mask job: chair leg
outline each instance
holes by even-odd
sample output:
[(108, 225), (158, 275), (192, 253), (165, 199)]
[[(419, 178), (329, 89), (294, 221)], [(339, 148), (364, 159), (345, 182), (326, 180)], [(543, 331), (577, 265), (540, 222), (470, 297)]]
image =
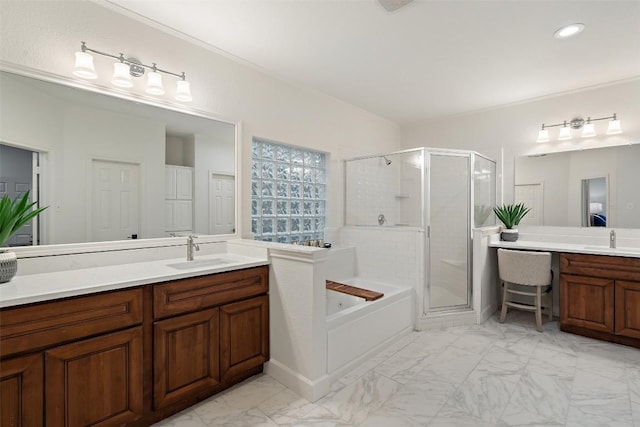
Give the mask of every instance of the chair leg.
[(541, 292), (541, 286), (536, 286), (535, 309), (536, 323), (536, 327), (539, 332), (543, 332), (542, 325), (542, 320), (541, 301), (542, 297)]
[(500, 323), (503, 323), (505, 319), (507, 313), (507, 309), (508, 289), (508, 282), (503, 282), (503, 293), (502, 306), (500, 318)]
[(549, 321), (552, 321), (553, 319), (553, 289), (552, 287), (549, 291), (548, 296), (548, 313)]

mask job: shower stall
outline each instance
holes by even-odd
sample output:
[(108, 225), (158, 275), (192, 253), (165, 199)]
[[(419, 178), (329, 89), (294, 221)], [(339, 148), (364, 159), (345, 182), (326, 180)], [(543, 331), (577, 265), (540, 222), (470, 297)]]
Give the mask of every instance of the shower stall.
[[(416, 289), (418, 315), (423, 318), (472, 310), (471, 262), (472, 228), (496, 224), (492, 209), (496, 201), (496, 165), (494, 161), (476, 152), (425, 147), (398, 152), (354, 158), (345, 162), (345, 228), (379, 236), (372, 228), (389, 230), (384, 238), (389, 240), (387, 261), (391, 264), (404, 264), (404, 269), (416, 267), (415, 281), (406, 284)], [(405, 252), (402, 244), (394, 244), (394, 231), (413, 234), (418, 249)], [(384, 255), (370, 268), (384, 268)], [(387, 268), (398, 268), (390, 264)]]

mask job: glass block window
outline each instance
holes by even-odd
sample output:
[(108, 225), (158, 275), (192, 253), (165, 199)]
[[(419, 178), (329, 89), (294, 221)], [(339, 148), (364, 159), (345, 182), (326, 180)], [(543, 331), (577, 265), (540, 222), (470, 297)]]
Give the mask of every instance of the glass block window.
[(326, 199), (326, 154), (301, 148), (278, 144), (254, 138), (252, 148), (251, 174), (252, 178), (251, 205), (252, 231), (256, 240), (290, 243), (324, 239)]

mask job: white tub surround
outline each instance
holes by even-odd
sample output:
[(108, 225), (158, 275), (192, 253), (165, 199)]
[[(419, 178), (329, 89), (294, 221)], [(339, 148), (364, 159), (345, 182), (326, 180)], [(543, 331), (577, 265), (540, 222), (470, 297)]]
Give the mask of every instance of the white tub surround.
[(329, 392), (330, 380), (326, 370), (327, 362), (326, 298), (325, 291), (327, 249), (271, 243), (255, 242), (257, 246), (268, 248), (270, 263), (270, 329), (271, 351), (270, 360), (265, 366), (265, 371), (274, 378), (310, 401), (315, 401)]
[(331, 301), (332, 297), (342, 298), (347, 297), (359, 299), (360, 302), (344, 308), (327, 316), (327, 372), (333, 382), (366, 361), (371, 356), (403, 335), (412, 331), (415, 317), (414, 311), (413, 290), (409, 288), (400, 288), (377, 282), (356, 278), (340, 281), (345, 284), (383, 293), (383, 297), (374, 301), (370, 301), (329, 290), (327, 300)]
[(185, 258), (173, 258), (149, 261), (64, 270), (16, 276), (13, 280), (0, 286), (0, 304), (2, 308), (57, 299), (115, 290), (190, 277), (224, 272), (269, 264), (267, 259), (250, 257), (229, 253), (198, 256), (194, 261), (187, 262)]
[(326, 280), (339, 281), (366, 288), (370, 285), (351, 280), (354, 274), (356, 254), (354, 248), (336, 248), (328, 249), (243, 240), (228, 242), (235, 253), (257, 256), (259, 251), (267, 251), (270, 264), (270, 361), (265, 364), (265, 371), (274, 378), (310, 401), (315, 401), (329, 393), (332, 382), (413, 329), (413, 289), (376, 286), (372, 290), (385, 293), (384, 298), (374, 301), (362, 303), (327, 317), (327, 299)]

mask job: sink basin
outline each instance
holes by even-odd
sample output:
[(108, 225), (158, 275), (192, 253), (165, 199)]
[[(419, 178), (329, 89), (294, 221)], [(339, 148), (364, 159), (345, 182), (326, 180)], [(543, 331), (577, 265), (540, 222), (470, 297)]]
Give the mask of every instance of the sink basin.
[(186, 270), (200, 268), (212, 267), (226, 265), (233, 263), (234, 261), (228, 259), (222, 258), (215, 258), (213, 259), (203, 259), (191, 261), (187, 261), (166, 265), (169, 267), (181, 270)]

